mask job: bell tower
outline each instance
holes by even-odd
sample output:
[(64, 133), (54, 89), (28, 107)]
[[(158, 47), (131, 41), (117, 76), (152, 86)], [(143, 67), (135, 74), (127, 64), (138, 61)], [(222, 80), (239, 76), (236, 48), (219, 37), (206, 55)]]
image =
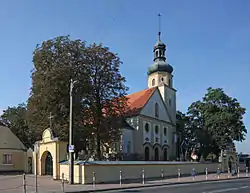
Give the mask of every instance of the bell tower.
[[(159, 13), (159, 23), (158, 40), (153, 49), (154, 55), (153, 63), (148, 69), (148, 87), (150, 88), (154, 87), (158, 87), (159, 90), (169, 113), (171, 120), (172, 124), (175, 128), (176, 120), (176, 91), (173, 86), (173, 77), (172, 73), (173, 71), (173, 67), (167, 62), (167, 58), (165, 53), (166, 51), (166, 46), (161, 40), (160, 19), (161, 15)], [(173, 129), (173, 133), (174, 131), (175, 129)]]

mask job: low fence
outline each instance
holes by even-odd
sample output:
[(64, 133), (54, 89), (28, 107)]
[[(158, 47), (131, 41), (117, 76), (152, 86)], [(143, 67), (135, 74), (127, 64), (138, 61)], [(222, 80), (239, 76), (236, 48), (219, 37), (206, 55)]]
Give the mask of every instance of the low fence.
[[(92, 184), (92, 177), (95, 173), (96, 183), (116, 183), (121, 172), (124, 177), (124, 181), (129, 182), (136, 182), (140, 179), (142, 175), (143, 170), (143, 174), (146, 178), (151, 180), (159, 178), (159, 173), (163, 172), (165, 177), (172, 178), (176, 177), (179, 170), (182, 176), (190, 175), (190, 171), (195, 167), (196, 172), (200, 174), (205, 174), (206, 167), (209, 172), (214, 172), (222, 165), (218, 163), (213, 163), (205, 164), (207, 163), (187, 162), (159, 162), (155, 163), (143, 162), (126, 162), (126, 164), (122, 162), (99, 162), (97, 163), (90, 163), (84, 164), (74, 165), (74, 174), (75, 182), (81, 184)], [(64, 175), (65, 179), (68, 180), (69, 172), (69, 165), (60, 165), (60, 180), (62, 175)]]

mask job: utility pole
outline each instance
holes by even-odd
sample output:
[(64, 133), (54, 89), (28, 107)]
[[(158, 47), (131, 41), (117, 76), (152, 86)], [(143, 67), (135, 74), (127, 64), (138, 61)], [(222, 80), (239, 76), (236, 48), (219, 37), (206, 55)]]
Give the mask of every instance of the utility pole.
[(75, 81), (74, 82), (71, 78), (70, 83), (70, 108), (69, 125), (69, 156), (69, 184), (74, 184), (74, 155), (73, 157), (74, 152), (73, 137), (73, 131), (72, 124), (73, 118), (72, 120), (73, 102), (73, 89)]

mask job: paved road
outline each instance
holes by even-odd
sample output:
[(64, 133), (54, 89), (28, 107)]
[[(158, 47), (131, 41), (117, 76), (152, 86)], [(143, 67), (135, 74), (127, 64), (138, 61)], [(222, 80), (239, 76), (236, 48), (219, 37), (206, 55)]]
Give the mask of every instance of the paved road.
[(113, 193), (117, 192), (122, 193), (170, 193), (240, 193), (250, 193), (250, 179), (236, 179), (238, 180), (233, 180), (227, 181), (199, 183), (191, 184), (173, 185), (158, 187), (154, 187), (150, 188), (150, 187), (146, 188), (130, 189), (124, 190), (108, 191), (105, 193)]

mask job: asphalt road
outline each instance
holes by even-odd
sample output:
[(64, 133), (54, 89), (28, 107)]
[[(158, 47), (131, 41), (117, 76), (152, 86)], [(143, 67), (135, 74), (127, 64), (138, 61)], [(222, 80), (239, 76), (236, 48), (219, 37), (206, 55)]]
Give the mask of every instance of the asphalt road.
[(232, 180), (203, 183), (187, 184), (172, 185), (157, 187), (151, 187), (134, 189), (120, 190), (112, 191), (108, 191), (106, 192), (112, 193), (116, 192), (123, 193), (250, 193), (250, 180), (249, 178), (247, 179), (240, 179)]

